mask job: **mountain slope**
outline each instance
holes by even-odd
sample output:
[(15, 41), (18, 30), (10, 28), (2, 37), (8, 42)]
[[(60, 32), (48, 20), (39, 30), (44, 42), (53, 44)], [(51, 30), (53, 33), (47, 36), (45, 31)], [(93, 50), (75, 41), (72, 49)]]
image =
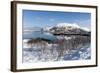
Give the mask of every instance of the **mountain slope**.
[(77, 24), (73, 23), (75, 24), (65, 23), (60, 23), (56, 25), (51, 28), (51, 27), (48, 29), (47, 30), (52, 33), (57, 34), (90, 34), (90, 30), (89, 29), (85, 27), (81, 27)]

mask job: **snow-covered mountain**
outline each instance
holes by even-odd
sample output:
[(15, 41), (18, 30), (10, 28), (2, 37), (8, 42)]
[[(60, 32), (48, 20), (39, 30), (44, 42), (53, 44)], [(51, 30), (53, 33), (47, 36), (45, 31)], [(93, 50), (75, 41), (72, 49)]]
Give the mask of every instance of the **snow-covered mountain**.
[(90, 29), (86, 28), (87, 27), (82, 27), (75, 23), (69, 24), (71, 23), (60, 23), (56, 25), (49, 28), (50, 27), (45, 28), (45, 30), (53, 33), (63, 33), (70, 34), (68, 33), (73, 34), (90, 34)]
[(55, 26), (57, 27), (67, 27), (65, 28), (69, 27), (76, 28), (80, 28), (80, 26), (78, 24), (74, 23), (73, 24), (67, 23), (60, 23)]

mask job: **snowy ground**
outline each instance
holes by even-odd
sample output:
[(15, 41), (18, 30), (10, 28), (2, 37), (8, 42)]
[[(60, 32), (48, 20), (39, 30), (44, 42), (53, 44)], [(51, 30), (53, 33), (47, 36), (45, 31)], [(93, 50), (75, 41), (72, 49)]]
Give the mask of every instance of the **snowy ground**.
[[(54, 48), (52, 52), (51, 45), (49, 44), (47, 48), (49, 48), (45, 50), (45, 53), (43, 53), (41, 52), (41, 48), (38, 47), (37, 49), (35, 45), (33, 48), (30, 48), (26, 43), (25, 45), (25, 41), (26, 41), (28, 40), (24, 40), (23, 53), (23, 63), (26, 63), (39, 62), (53, 61), (57, 61), (58, 54), (57, 49), (58, 48)], [(91, 58), (91, 49), (90, 44), (87, 44), (87, 45), (77, 50), (71, 50), (70, 52), (66, 51), (66, 53), (65, 53), (63, 58), (59, 59), (60, 60), (65, 60), (63, 61), (72, 60), (83, 60), (81, 59), (86, 60)]]

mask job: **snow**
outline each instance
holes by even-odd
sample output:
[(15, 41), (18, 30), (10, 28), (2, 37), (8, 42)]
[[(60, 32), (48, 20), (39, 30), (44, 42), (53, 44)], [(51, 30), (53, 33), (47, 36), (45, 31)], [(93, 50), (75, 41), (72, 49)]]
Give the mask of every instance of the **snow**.
[(89, 29), (85, 27), (82, 27), (80, 28), (86, 31), (90, 32), (90, 29)]
[[(84, 60), (91, 59), (91, 50), (90, 43), (89, 43), (85, 45), (80, 48), (71, 50), (70, 51), (68, 50), (64, 51), (64, 53), (63, 57), (62, 57), (58, 59), (58, 57), (59, 53), (57, 48), (57, 44), (53, 44), (53, 47), (52, 44), (47, 44), (46, 48), (44, 52), (40, 52), (43, 50), (41, 50), (41, 46), (35, 46), (31, 47), (33, 46), (27, 44), (27, 43), (29, 39), (29, 37), (33, 38), (38, 37), (43, 37), (41, 38), (45, 37), (46, 39), (50, 39), (54, 41), (56, 39), (65, 39), (67, 41), (73, 38), (73, 39), (76, 37), (64, 36), (65, 37), (61, 36), (56, 36), (56, 37), (49, 33), (45, 33), (45, 34), (43, 33), (41, 34), (37, 32), (35, 33), (29, 32), (28, 29), (24, 29), (28, 31), (28, 32), (24, 31), (23, 45), (23, 49), (22, 53), (23, 55), (22, 54), (23, 60), (22, 59), (23, 63), (27, 63), (40, 62), (53, 61), (57, 61), (64, 60), (62, 61), (75, 60)], [(80, 27), (78, 24), (74, 23), (60, 23), (55, 26), (60, 27), (64, 27), (68, 28), (66, 27), (72, 27), (68, 29), (70, 29), (77, 28), (82, 29), (89, 32), (90, 30), (88, 28), (84, 27)], [(53, 27), (49, 27), (45, 28), (45, 30), (48, 30), (52, 28)]]
[(91, 58), (91, 50), (90, 45), (88, 45), (84, 47), (79, 49), (80, 50), (73, 50), (69, 53), (65, 55), (64, 60), (86, 60)]
[[(41, 52), (41, 48), (39, 47), (35, 47), (35, 46), (32, 48), (26, 44), (24, 44), (23, 51), (23, 63), (27, 63), (40, 62), (54, 61), (58, 61), (63, 60), (63, 61), (74, 60), (86, 60), (91, 58), (91, 51), (90, 44), (88, 44), (85, 46), (77, 50), (75, 49), (76, 50), (67, 51), (65, 52), (64, 57), (63, 57), (58, 60), (57, 59), (58, 55), (58, 51), (57, 50), (56, 45), (54, 45), (53, 50), (53, 52), (51, 48), (53, 46), (50, 44), (48, 44), (47, 48), (44, 53)], [(29, 40), (27, 39), (26, 39), (22, 42), (25, 43)]]
[(45, 27), (44, 30), (44, 31), (48, 31), (53, 27), (51, 26), (47, 26), (49, 27)]
[[(65, 37), (60, 36), (57, 36), (57, 39), (63, 39), (67, 40), (72, 39), (72, 37), (64, 36)], [(74, 37), (73, 36), (73, 38), (74, 38)]]
[(27, 43), (27, 41), (30, 39), (24, 39), (23, 42), (23, 48), (30, 48), (30, 47)]
[[(37, 49), (28, 48), (27, 50), (27, 48), (23, 48), (23, 63), (27, 63), (38, 62), (42, 62), (51, 61), (55, 61), (57, 58), (57, 53), (55, 49), (51, 55), (51, 49), (49, 47), (46, 51), (45, 49), (45, 53), (43, 55), (40, 49), (39, 48)], [(50, 45), (49, 44), (49, 46), (50, 46)]]
[(68, 29), (68, 27), (72, 27), (69, 29), (79, 28), (85, 31), (90, 32), (90, 29), (86, 27), (82, 27), (82, 25), (80, 28), (79, 24), (75, 23), (59, 23), (55, 26), (58, 27), (66, 27), (64, 28)]
[(60, 27), (66, 27), (70, 26), (74, 28), (80, 28), (80, 26), (78, 24), (74, 23), (70, 24), (72, 23), (60, 23), (55, 26)]

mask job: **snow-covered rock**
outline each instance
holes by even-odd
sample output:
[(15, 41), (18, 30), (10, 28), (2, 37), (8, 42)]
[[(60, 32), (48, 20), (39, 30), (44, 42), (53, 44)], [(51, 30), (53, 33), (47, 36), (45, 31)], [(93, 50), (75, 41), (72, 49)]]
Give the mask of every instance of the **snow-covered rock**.
[(64, 27), (68, 28), (66, 27), (76, 28), (80, 28), (80, 26), (78, 24), (74, 23), (70, 24), (72, 23), (60, 23), (55, 26), (57, 27)]
[(57, 31), (58, 33), (61, 32), (67, 33), (65, 32), (69, 33), (67, 32), (71, 33), (69, 32), (74, 32), (75, 30), (75, 33), (84, 32), (82, 31), (87, 32), (91, 32), (89, 31), (91, 30), (86, 27), (82, 27), (80, 26), (76, 23), (59, 23), (56, 25), (51, 27), (47, 27), (43, 29), (46, 30), (47, 30), (47, 31), (56, 33)]

